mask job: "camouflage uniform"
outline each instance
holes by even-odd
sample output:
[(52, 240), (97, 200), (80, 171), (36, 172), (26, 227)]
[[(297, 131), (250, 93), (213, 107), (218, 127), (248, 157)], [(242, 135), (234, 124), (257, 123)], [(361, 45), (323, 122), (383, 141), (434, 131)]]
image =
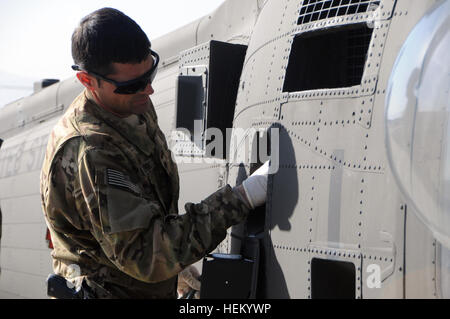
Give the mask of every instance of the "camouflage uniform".
[(77, 97), (51, 134), (41, 174), (41, 193), (43, 209), (54, 247), (52, 254), (54, 272), (68, 278), (71, 264), (77, 264), (81, 270), (80, 278), (88, 284), (99, 298), (176, 298), (177, 274), (185, 267), (199, 260), (207, 253), (213, 250), (225, 237), (227, 228), (242, 221), (247, 217), (249, 210), (240, 196), (228, 185), (214, 193), (199, 204), (189, 203), (185, 205), (186, 214), (178, 215), (179, 182), (176, 164), (172, 160), (165, 138), (158, 126), (156, 114), (153, 108), (141, 116), (147, 127), (147, 135), (139, 134), (125, 121), (97, 106), (83, 93)]

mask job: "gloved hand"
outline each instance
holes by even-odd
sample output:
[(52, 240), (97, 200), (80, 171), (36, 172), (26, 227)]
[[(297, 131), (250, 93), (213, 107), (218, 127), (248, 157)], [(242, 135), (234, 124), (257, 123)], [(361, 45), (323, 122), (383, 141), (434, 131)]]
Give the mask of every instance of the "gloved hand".
[(252, 208), (252, 209), (265, 203), (267, 195), (267, 185), (269, 170), (269, 161), (267, 161), (250, 176), (245, 180), (243, 181), (242, 185), (245, 191), (248, 200)]
[(186, 268), (178, 274), (178, 284), (177, 288), (178, 298), (185, 296), (189, 291), (193, 289), (197, 291), (195, 294), (195, 299), (199, 299), (199, 295), (201, 284), (198, 279), (200, 275), (198, 271), (195, 267), (191, 265)]

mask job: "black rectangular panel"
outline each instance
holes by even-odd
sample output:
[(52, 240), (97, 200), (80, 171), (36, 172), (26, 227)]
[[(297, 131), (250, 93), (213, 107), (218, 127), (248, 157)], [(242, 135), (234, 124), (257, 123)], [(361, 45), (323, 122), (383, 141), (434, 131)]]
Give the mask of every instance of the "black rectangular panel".
[(373, 29), (364, 24), (354, 24), (345, 26), (316, 31), (309, 32), (301, 34), (295, 38), (292, 46), (284, 83), (283, 92), (295, 92), (308, 90), (323, 89), (343, 88), (361, 84), (363, 73)]
[(204, 112), (204, 107), (203, 103), (204, 99), (204, 91), (203, 87), (202, 76), (178, 76), (177, 95), (177, 105), (176, 124), (176, 128), (183, 128), (189, 131), (193, 140), (194, 136), (194, 120), (203, 120)]
[(346, 262), (313, 258), (311, 262), (311, 271), (312, 299), (355, 299), (355, 265), (350, 262)]
[[(217, 128), (221, 130), (224, 138), (226, 137), (226, 129), (232, 127), (237, 94), (245, 56), (246, 52), (247, 46), (215, 41), (211, 41), (210, 46), (210, 61), (209, 70), (208, 95), (207, 128)], [(228, 150), (224, 149), (221, 157), (226, 156)]]
[(253, 270), (254, 262), (250, 260), (242, 258), (240, 255), (222, 255), (223, 257), (217, 255), (214, 257), (207, 257), (203, 260), (202, 277), (201, 299), (247, 299), (251, 297), (253, 280)]

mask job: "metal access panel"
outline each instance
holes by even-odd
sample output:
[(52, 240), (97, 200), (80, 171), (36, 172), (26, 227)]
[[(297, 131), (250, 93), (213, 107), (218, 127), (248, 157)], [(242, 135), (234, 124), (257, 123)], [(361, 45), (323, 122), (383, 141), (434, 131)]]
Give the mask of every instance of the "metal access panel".
[(356, 270), (355, 265), (351, 262), (346, 262), (316, 258), (311, 259), (311, 271), (312, 299), (355, 299)]
[(52, 271), (52, 265), (51, 252), (46, 241), (47, 226), (43, 217), (39, 187), (39, 179), (42, 163), (45, 155), (49, 134), (59, 118), (55, 118), (44, 122), (33, 128), (22, 132), (12, 137), (5, 139), (0, 150), (0, 203), (2, 218), (2, 233), (0, 249), (0, 265), (1, 269), (0, 284), (0, 298), (46, 298), (45, 280)]
[[(180, 56), (179, 74), (177, 83), (176, 120), (176, 129), (187, 129), (192, 134), (201, 135), (201, 143), (196, 142), (197, 148), (185, 143), (182, 150), (176, 150), (177, 155), (197, 155), (224, 158), (226, 154), (226, 149), (216, 154), (205, 154), (205, 150), (209, 137), (206, 129), (213, 128), (219, 129), (225, 138), (227, 128), (231, 128), (233, 119), (239, 82), (247, 46), (217, 41), (210, 41), (206, 43), (182, 52)], [(193, 124), (197, 120), (197, 127)], [(193, 142), (193, 136), (189, 139)], [(194, 151), (189, 154), (190, 149)]]
[(217, 127), (224, 133), (227, 128), (232, 128), (232, 123), (240, 77), (247, 47), (243, 45), (239, 45), (216, 41), (210, 41), (210, 65), (209, 80), (208, 101), (207, 128)]
[(195, 132), (196, 126), (194, 125), (195, 121), (199, 121), (201, 124), (199, 127), (202, 134), (205, 115), (205, 109), (206, 103), (205, 99), (206, 77), (205, 78), (206, 73), (202, 74), (195, 74), (195, 68), (188, 70), (194, 75), (186, 75), (178, 77), (177, 90), (178, 111), (176, 118), (176, 124), (177, 128), (183, 128), (189, 131), (192, 140), (194, 143), (194, 137), (197, 132)]
[[(265, 286), (259, 285), (267, 298), (313, 298), (325, 296), (324, 283), (320, 278), (321, 274), (335, 273), (339, 278), (346, 278), (344, 284), (335, 283), (333, 296), (341, 296), (338, 288), (344, 286), (346, 296), (357, 298), (402, 298), (409, 285), (403, 285), (405, 216), (402, 199), (386, 165), (384, 146), (383, 112), (387, 82), (399, 48), (414, 24), (411, 7), (427, 6), (424, 1), (397, 1), (407, 8), (396, 11), (396, 1), (284, 1), (267, 1), (260, 15), (249, 44), (238, 95), (234, 128), (267, 129), (276, 125), (280, 127), (279, 147), (280, 151), (279, 170), (269, 181), (266, 211), (267, 240), (261, 255), (261, 273), (265, 274)], [(378, 266), (381, 288), (374, 288), (370, 283), (372, 266)], [(230, 167), (228, 181), (233, 182), (242, 172), (239, 163)], [(231, 151), (241, 154), (249, 150), (242, 141)], [(336, 60), (327, 59), (330, 50), (342, 57)], [(419, 18), (426, 11), (420, 9), (421, 13), (414, 13)], [(250, 174), (250, 167), (245, 167), (244, 173)], [(340, 43), (324, 42), (331, 39)], [(344, 50), (349, 54), (342, 58)], [(378, 5), (376, 10), (368, 9)]]
[(319, 30), (314, 32), (306, 32), (295, 37), (292, 46), (283, 89), (284, 92), (295, 92), (327, 88), (332, 89), (345, 87), (349, 87), (361, 84), (366, 58), (373, 32), (373, 28), (369, 28), (365, 23), (358, 24), (346, 25), (334, 28), (330, 31)]
[(254, 272), (254, 261), (244, 258), (240, 255), (218, 254), (212, 254), (203, 260), (202, 280), (201, 299), (247, 299), (251, 297), (254, 280), (253, 276)]

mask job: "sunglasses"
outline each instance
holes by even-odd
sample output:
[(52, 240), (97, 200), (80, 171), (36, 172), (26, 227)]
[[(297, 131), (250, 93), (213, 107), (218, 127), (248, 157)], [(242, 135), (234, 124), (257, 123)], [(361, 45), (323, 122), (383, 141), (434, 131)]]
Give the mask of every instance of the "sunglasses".
[(153, 65), (151, 69), (141, 76), (135, 79), (127, 81), (121, 82), (116, 81), (105, 77), (97, 73), (91, 71), (83, 70), (79, 65), (73, 65), (72, 69), (76, 71), (85, 71), (91, 74), (100, 79), (113, 84), (116, 86), (114, 93), (119, 94), (134, 94), (145, 89), (147, 85), (152, 83), (156, 75), (159, 62), (159, 56), (155, 51), (150, 50), (151, 54), (154, 59)]

